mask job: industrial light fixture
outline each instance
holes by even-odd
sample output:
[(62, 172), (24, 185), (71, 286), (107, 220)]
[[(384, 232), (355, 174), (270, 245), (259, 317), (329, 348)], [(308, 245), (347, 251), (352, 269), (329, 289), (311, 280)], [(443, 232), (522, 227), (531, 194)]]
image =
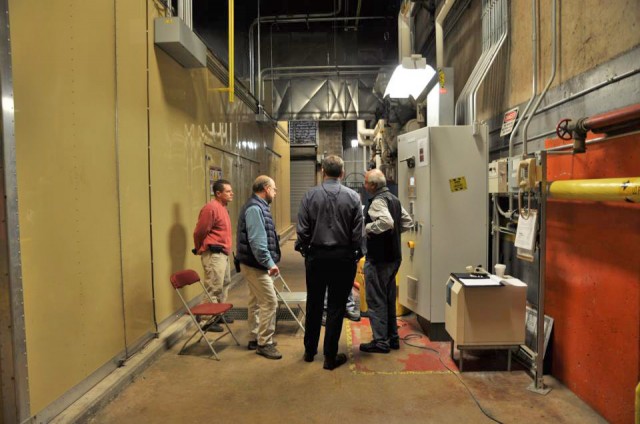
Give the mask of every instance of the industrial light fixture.
[(351, 147), (353, 148), (357, 148), (358, 146), (358, 140), (356, 139), (352, 139), (351, 142)]
[(411, 55), (411, 57), (406, 57), (402, 59), (402, 64), (397, 66), (393, 73), (385, 91), (384, 97), (397, 98), (409, 98), (410, 96), (416, 99), (420, 95), (436, 72), (432, 67), (426, 64), (426, 59), (419, 55)]

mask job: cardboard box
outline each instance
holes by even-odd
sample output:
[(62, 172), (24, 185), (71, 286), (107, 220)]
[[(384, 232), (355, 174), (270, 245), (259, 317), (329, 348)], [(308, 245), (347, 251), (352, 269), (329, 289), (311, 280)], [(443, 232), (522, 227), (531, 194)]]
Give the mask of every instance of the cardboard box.
[(525, 337), (526, 292), (527, 288), (526, 284), (515, 278), (507, 277), (500, 279), (502, 285), (484, 286), (467, 286), (452, 275), (447, 283), (447, 299), (445, 307), (445, 329), (454, 341), (455, 345), (469, 346), (516, 345), (524, 344)]

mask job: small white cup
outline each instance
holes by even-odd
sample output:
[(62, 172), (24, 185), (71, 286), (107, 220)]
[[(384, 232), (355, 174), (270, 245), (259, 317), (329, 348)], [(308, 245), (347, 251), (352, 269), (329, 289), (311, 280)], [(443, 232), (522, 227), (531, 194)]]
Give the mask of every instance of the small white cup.
[(495, 267), (495, 275), (499, 276), (500, 277), (504, 277), (506, 269), (506, 265), (502, 264), (496, 264)]

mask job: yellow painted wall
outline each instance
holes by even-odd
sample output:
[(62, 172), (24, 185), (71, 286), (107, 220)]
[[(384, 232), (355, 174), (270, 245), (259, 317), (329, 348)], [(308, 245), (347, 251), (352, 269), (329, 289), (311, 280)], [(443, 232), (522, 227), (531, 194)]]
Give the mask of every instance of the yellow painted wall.
[(125, 339), (129, 347), (147, 333), (155, 331), (153, 308), (151, 277), (150, 221), (148, 159), (147, 96), (146, 75), (147, 41), (146, 26), (147, 18), (145, 1), (117, 0), (115, 4), (116, 18), (116, 55), (117, 133), (121, 234), (123, 297), (125, 316)]
[[(228, 206), (233, 228), (234, 240), (238, 211), (250, 195), (252, 180), (260, 174), (271, 173), (278, 183), (279, 196), (273, 210), (279, 231), (289, 222), (288, 196), (289, 162), (288, 143), (275, 134), (271, 125), (257, 123), (253, 111), (236, 98), (235, 103), (229, 104), (227, 94), (212, 90), (223, 85), (204, 69), (185, 69), (157, 47), (151, 47), (149, 54), (151, 169), (152, 238), (153, 244), (156, 315), (159, 323), (180, 308), (179, 300), (168, 283), (170, 274), (185, 267), (202, 272), (200, 260), (189, 252), (193, 245), (192, 234), (199, 211), (209, 198), (209, 166), (216, 165), (223, 169), (223, 177), (231, 182), (235, 195), (234, 201)], [(270, 159), (273, 155), (268, 149), (281, 155), (279, 167), (269, 168)], [(149, 22), (160, 15), (156, 9), (149, 8)], [(151, 30), (148, 40), (152, 46), (153, 34)]]
[(32, 411), (40, 410), (107, 362), (124, 348), (116, 154), (114, 8), (111, 0), (43, 2), (21, 0), (10, 2), (16, 120), (16, 136), (19, 212), (30, 397)]
[[(276, 133), (273, 134), (273, 150), (280, 156), (278, 160), (272, 164), (268, 172), (274, 179), (278, 188), (278, 193), (274, 202), (275, 206), (276, 227), (279, 232), (285, 231), (291, 226), (290, 207), (290, 147), (289, 143)], [(280, 122), (279, 124), (285, 133), (288, 133), (288, 122)], [(272, 205), (272, 212), (274, 212), (274, 205)]]
[[(225, 150), (225, 168), (236, 192), (236, 200), (229, 210), (235, 223), (237, 211), (250, 193), (251, 182), (259, 173), (272, 172), (278, 183), (280, 198), (275, 216), (279, 231), (290, 224), (288, 200), (289, 144), (274, 132), (272, 125), (256, 123), (254, 112), (239, 100), (230, 105), (226, 95), (209, 89), (222, 86), (206, 69), (186, 70), (153, 44), (153, 19), (163, 14), (154, 0), (55, 0), (45, 3), (32, 0), (10, 0), (16, 123), (17, 166), (23, 279), (31, 414), (38, 414), (101, 367), (126, 354), (160, 323), (172, 318), (181, 305), (169, 283), (170, 273), (187, 267), (202, 272), (198, 258), (191, 255), (192, 233), (199, 211), (208, 198), (207, 149)], [(268, 148), (281, 156), (270, 170)]]

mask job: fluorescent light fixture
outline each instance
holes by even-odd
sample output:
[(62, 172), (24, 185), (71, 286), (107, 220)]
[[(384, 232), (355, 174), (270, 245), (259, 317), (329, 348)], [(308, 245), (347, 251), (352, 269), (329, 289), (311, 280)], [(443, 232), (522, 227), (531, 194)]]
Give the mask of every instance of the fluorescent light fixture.
[(357, 148), (358, 146), (358, 140), (356, 139), (352, 139), (351, 142), (351, 147), (353, 148)]
[(421, 94), (431, 79), (435, 74), (435, 70), (430, 66), (426, 64), (426, 59), (417, 54), (410, 57), (403, 58), (402, 64), (396, 67), (386, 88), (384, 97), (399, 98), (408, 98), (411, 96), (415, 99)]

